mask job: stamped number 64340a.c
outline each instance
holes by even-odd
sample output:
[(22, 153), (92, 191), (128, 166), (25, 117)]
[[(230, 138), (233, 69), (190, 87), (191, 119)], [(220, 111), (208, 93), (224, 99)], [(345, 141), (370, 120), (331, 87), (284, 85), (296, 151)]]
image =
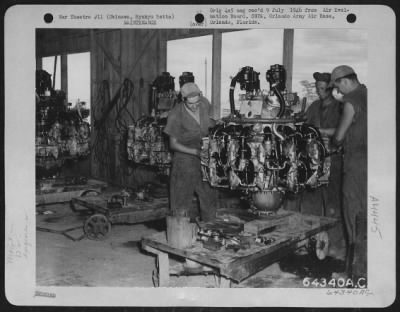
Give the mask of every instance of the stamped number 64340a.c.
[(366, 280), (365, 278), (358, 278), (357, 280), (353, 281), (353, 279), (349, 278), (340, 278), (334, 279), (334, 278), (327, 280), (329, 279), (323, 278), (315, 278), (305, 277), (303, 280), (303, 286), (305, 287), (324, 288), (358, 288), (362, 289), (367, 287)]

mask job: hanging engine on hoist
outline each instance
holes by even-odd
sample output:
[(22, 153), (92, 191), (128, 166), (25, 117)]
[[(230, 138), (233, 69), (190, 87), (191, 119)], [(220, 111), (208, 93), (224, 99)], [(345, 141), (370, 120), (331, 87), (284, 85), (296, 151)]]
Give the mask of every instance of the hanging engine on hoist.
[(58, 174), (66, 159), (78, 159), (90, 155), (90, 127), (87, 121), (90, 110), (86, 107), (86, 103), (78, 101), (72, 109), (66, 101), (66, 97), (64, 92), (59, 90), (53, 90), (51, 86), (51, 75), (43, 70), (36, 70), (36, 174), (38, 178), (43, 178), (54, 177)]
[(128, 136), (127, 145), (128, 159), (136, 164), (155, 166), (167, 174), (169, 173), (169, 167), (171, 163), (171, 154), (168, 148), (168, 142), (163, 130), (166, 124), (166, 118), (156, 118), (151, 116), (147, 116), (139, 119), (135, 124), (128, 127)]
[[(137, 164), (154, 166), (164, 173), (168, 175), (172, 159), (168, 144), (168, 138), (163, 132), (166, 125), (168, 113), (180, 99), (180, 94), (176, 94), (174, 78), (169, 72), (164, 72), (153, 81), (151, 86), (152, 90), (151, 99), (152, 107), (150, 116), (144, 116), (137, 120), (134, 125), (129, 126), (127, 144), (128, 159), (134, 163)], [(188, 82), (194, 82), (194, 77), (192, 72), (183, 72), (179, 79), (179, 86), (181, 87)]]
[[(280, 65), (274, 65), (266, 72), (266, 78), (270, 86), (270, 91), (264, 95), (260, 89), (259, 73), (254, 71), (252, 67), (243, 67), (232, 80), (230, 91), (231, 115), (223, 119), (224, 123), (210, 130), (209, 138), (203, 138), (203, 152), (202, 159), (204, 180), (209, 182), (211, 186), (243, 191), (249, 195), (250, 202), (259, 210), (274, 211), (280, 207), (285, 195), (289, 193), (296, 194), (308, 188), (314, 188), (327, 184), (330, 171), (330, 165), (327, 156), (327, 152), (318, 129), (306, 124), (293, 113), (292, 106), (299, 104), (297, 95), (286, 91), (285, 83), (286, 77), (285, 69)], [(233, 95), (236, 83), (240, 83), (240, 88), (246, 92), (239, 97), (240, 111), (236, 111)]]
[(132, 161), (134, 164), (149, 165), (156, 167), (168, 174), (169, 168), (171, 161), (171, 155), (168, 149), (167, 139), (163, 133), (163, 130), (166, 124), (167, 114), (170, 109), (175, 105), (177, 98), (175, 87), (174, 77), (168, 72), (164, 72), (153, 81), (151, 88), (151, 114), (148, 116), (144, 116), (138, 119), (135, 124), (128, 127), (128, 135), (127, 144), (128, 160)]

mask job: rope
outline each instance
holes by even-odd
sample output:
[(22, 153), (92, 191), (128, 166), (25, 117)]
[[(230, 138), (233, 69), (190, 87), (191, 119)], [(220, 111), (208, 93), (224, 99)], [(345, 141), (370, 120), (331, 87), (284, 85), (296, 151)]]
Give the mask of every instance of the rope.
[[(94, 111), (95, 137), (91, 149), (94, 154), (94, 160), (98, 162), (101, 167), (108, 169), (108, 176), (111, 176), (111, 171), (113, 144), (112, 139), (109, 137), (116, 132), (120, 135), (120, 147), (126, 146), (127, 132), (129, 124), (134, 123), (134, 117), (128, 109), (127, 107), (133, 95), (134, 87), (133, 82), (126, 78), (123, 83), (112, 100), (110, 100), (109, 84), (105, 79), (99, 87), (96, 103), (96, 107)], [(119, 158), (120, 162), (125, 162), (127, 158), (125, 148), (120, 148)], [(132, 175), (132, 169), (131, 172), (121, 172), (122, 170), (121, 166), (119, 166), (116, 175)], [(113, 110), (115, 110), (115, 117), (111, 118), (109, 113)], [(101, 114), (100, 118), (97, 117)]]

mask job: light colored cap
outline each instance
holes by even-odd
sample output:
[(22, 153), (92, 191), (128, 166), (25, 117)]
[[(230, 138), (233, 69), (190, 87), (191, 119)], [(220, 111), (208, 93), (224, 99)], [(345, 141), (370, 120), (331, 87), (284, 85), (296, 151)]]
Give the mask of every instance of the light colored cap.
[(195, 83), (189, 82), (183, 85), (180, 90), (181, 93), (184, 98), (192, 97), (200, 95), (200, 91), (201, 92), (199, 88)]
[(345, 65), (341, 65), (334, 68), (331, 75), (331, 81), (329, 85), (331, 88), (336, 80), (344, 77), (351, 74), (355, 74), (355, 72), (352, 67)]

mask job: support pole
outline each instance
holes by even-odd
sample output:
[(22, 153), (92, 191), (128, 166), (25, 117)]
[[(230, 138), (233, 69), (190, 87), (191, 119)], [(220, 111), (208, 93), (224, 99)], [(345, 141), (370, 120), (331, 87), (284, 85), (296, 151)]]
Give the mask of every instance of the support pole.
[(219, 119), (221, 115), (221, 85), (220, 87), (221, 79), (221, 66), (222, 34), (219, 30), (214, 30), (213, 34), (212, 47), (212, 96), (211, 98), (213, 118), (215, 119)]
[(288, 92), (292, 92), (292, 88), (293, 66), (293, 59), (294, 33), (294, 29), (284, 29), (283, 40), (283, 66), (285, 67), (286, 71), (286, 88)]

